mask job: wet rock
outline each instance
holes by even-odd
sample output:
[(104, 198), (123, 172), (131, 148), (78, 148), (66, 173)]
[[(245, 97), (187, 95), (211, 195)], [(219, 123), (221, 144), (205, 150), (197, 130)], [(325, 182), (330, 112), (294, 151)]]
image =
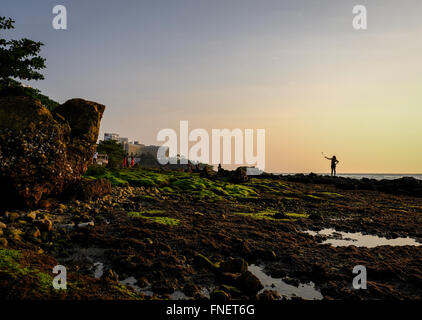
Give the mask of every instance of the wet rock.
[(35, 211), (33, 211), (29, 213), (25, 216), (25, 219), (32, 222), (32, 221), (36, 220), (37, 214)]
[(263, 292), (258, 295), (258, 300), (266, 301), (281, 300), (281, 296), (280, 295), (277, 291), (273, 290), (264, 290)]
[(251, 295), (256, 295), (256, 293), (262, 289), (264, 288), (258, 278), (249, 271), (247, 271), (243, 273), (237, 278), (237, 287), (243, 292), (246, 294)]
[(8, 245), (8, 241), (4, 238), (0, 238), (0, 247), (6, 248)]
[(9, 214), (8, 212), (8, 217), (9, 221), (13, 222), (20, 218), (20, 214), (16, 212), (10, 212)]
[(235, 171), (231, 171), (229, 175), (229, 181), (233, 183), (241, 183), (246, 182), (250, 179), (249, 178), (247, 174), (247, 168), (245, 167), (238, 167)]
[(153, 284), (152, 291), (158, 294), (172, 294), (175, 290), (175, 284), (173, 281), (166, 279), (164, 279), (160, 281)]
[[(79, 200), (88, 201), (103, 197), (111, 193), (112, 189), (111, 182), (106, 179), (98, 179), (94, 180), (88, 179), (80, 179), (82, 180), (77, 180), (69, 184), (66, 188), (64, 192), (64, 196), (68, 198), (75, 198)], [(91, 206), (87, 205), (90, 208), (84, 208), (91, 211)]]
[(52, 113), (37, 100), (29, 97), (0, 97), (0, 201), (7, 206), (37, 206), (43, 196), (60, 194), (66, 184), (80, 177), (91, 162), (98, 136), (99, 124), (105, 107), (98, 104), (80, 99), (73, 99), (58, 107)]
[(225, 272), (227, 273), (219, 273), (216, 275), (219, 282), (222, 283), (226, 283), (235, 286), (237, 285), (237, 280), (240, 275), (240, 273), (229, 273)]
[(224, 284), (219, 286), (218, 290), (221, 290), (227, 293), (232, 297), (241, 296), (242, 292), (237, 288), (236, 287)]
[(10, 238), (16, 241), (18, 241), (22, 240), (21, 237), (22, 233), (23, 234), (22, 230), (14, 228), (10, 230)]
[(184, 286), (183, 291), (188, 297), (193, 297), (201, 293), (199, 287), (193, 283), (189, 283)]
[(36, 224), (41, 231), (46, 231), (48, 232), (52, 230), (52, 223), (49, 219), (45, 218), (44, 219), (36, 221)]
[(231, 299), (230, 295), (226, 292), (222, 290), (217, 290), (219, 289), (215, 290), (211, 293), (210, 298), (211, 300), (222, 301), (229, 300)]
[(323, 221), (324, 219), (322, 215), (320, 215), (322, 214), (318, 212), (314, 212), (309, 215), (309, 219), (315, 221)]
[(78, 228), (83, 228), (94, 227), (95, 225), (94, 221), (89, 221), (91, 222), (86, 222), (80, 223), (76, 226), (78, 226)]
[(214, 178), (217, 174), (210, 166), (206, 166), (200, 173), (200, 177), (207, 178)]
[(39, 229), (37, 228), (36, 228), (31, 231), (31, 235), (35, 238), (39, 238), (41, 235), (41, 233)]
[(209, 259), (203, 255), (201, 254), (197, 254), (194, 258), (193, 264), (197, 267), (203, 268), (211, 270), (217, 270), (218, 268), (219, 267), (215, 264)]
[(71, 99), (54, 109), (54, 116), (56, 119), (63, 118), (70, 127), (70, 132), (69, 139), (67, 143), (67, 159), (73, 171), (78, 177), (86, 171), (88, 167), (92, 162), (92, 155), (94, 154), (98, 137), (101, 119), (105, 108), (105, 106), (98, 103), (81, 99)]
[(233, 259), (220, 263), (220, 271), (224, 273), (241, 273), (247, 270), (248, 266), (248, 264), (245, 260), (238, 258), (234, 259)]
[(105, 271), (101, 277), (102, 280), (107, 283), (117, 283), (119, 279), (117, 275), (112, 269), (108, 269), (106, 272)]
[(280, 211), (276, 213), (275, 213), (273, 217), (276, 219), (287, 219), (289, 218), (284, 212)]
[(46, 200), (46, 199), (44, 200), (40, 200), (38, 203), (38, 207), (45, 209), (47, 209), (51, 207), (52, 205), (51, 201), (50, 200)]

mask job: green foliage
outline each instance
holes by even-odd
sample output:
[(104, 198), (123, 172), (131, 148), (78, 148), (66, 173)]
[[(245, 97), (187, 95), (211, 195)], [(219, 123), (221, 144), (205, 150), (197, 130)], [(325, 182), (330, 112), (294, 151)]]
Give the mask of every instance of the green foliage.
[(107, 140), (109, 141), (100, 141), (100, 142), (97, 147), (97, 152), (103, 154), (107, 154), (108, 156), (108, 167), (113, 168), (119, 168), (122, 164), (123, 158), (125, 154), (125, 152), (123, 148), (123, 145), (117, 142), (112, 140)]
[(42, 94), (41, 94), (40, 90), (30, 87), (25, 87), (20, 83), (12, 79), (10, 79), (7, 84), (0, 81), (0, 96), (22, 96), (31, 97), (35, 99), (40, 100), (45, 107), (51, 111), (59, 105), (59, 103)]
[[(39, 56), (40, 49), (43, 44), (41, 42), (37, 42), (25, 38), (17, 40), (7, 40), (2, 37), (0, 39), (0, 81), (7, 84), (11, 78), (16, 78), (26, 80), (37, 80), (44, 79), (43, 75), (37, 71), (45, 68), (45, 59)], [(16, 22), (9, 18), (4, 17), (0, 17), (0, 30), (5, 30), (14, 29), (14, 24)]]

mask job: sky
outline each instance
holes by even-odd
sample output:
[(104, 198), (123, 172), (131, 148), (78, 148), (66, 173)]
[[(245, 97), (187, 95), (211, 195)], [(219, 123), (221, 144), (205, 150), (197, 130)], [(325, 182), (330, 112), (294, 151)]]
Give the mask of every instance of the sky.
[[(40, 54), (46, 58), (45, 80), (27, 83), (61, 103), (76, 97), (94, 101), (107, 105), (99, 133), (114, 132), (145, 144), (157, 144), (156, 135), (163, 128), (179, 129), (179, 121), (188, 120), (190, 129), (203, 128), (211, 133), (211, 129), (266, 129), (265, 172), (328, 172), (330, 164), (320, 153), (338, 156), (338, 173), (422, 173), (421, 123), (422, 115), (422, 0), (345, 0), (341, 1), (319, 0), (98, 0), (45, 0), (39, 1), (1, 0), (0, 16), (12, 17), (16, 22), (16, 29), (6, 34), (11, 38), (25, 37), (45, 43)], [(353, 7), (358, 4), (365, 5), (368, 11), (368, 30), (355, 30), (352, 25)], [(54, 30), (52, 9), (57, 3), (67, 7), (67, 30)]]

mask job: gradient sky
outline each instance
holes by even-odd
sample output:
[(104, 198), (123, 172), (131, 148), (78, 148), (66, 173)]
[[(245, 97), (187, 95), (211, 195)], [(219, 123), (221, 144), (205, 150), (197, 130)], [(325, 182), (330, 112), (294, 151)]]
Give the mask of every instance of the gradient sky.
[[(327, 172), (330, 164), (320, 156), (322, 151), (329, 155), (335, 154), (340, 161), (338, 173), (422, 173), (422, 57), (422, 0), (346, 0), (342, 1), (320, 0), (151, 0), (147, 1), (75, 0), (33, 1), (1, 0), (0, 15), (16, 19), (16, 30), (7, 34), (13, 37), (24, 36), (45, 43), (41, 53), (47, 59), (46, 80), (28, 83), (59, 102), (76, 97), (97, 101), (107, 106), (100, 132), (115, 132), (146, 144), (156, 144), (156, 134), (163, 128), (178, 129), (180, 120), (188, 120), (191, 129), (198, 128), (262, 128), (266, 129), (266, 172)], [(352, 28), (352, 7), (357, 4), (365, 4), (368, 10), (368, 31), (357, 31)], [(54, 30), (51, 25), (53, 5), (64, 4), (68, 12), (68, 30)]]

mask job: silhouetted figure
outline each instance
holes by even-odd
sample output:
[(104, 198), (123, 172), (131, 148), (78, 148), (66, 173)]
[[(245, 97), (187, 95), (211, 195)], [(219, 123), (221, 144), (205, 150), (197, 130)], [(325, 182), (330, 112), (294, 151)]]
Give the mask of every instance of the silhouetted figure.
[(327, 159), (331, 161), (331, 176), (335, 176), (336, 174), (336, 165), (340, 162), (337, 159), (335, 155), (334, 154), (332, 158), (330, 158), (325, 156), (323, 156)]
[(219, 163), (218, 167), (218, 171), (219, 173), (222, 169), (221, 163)]

